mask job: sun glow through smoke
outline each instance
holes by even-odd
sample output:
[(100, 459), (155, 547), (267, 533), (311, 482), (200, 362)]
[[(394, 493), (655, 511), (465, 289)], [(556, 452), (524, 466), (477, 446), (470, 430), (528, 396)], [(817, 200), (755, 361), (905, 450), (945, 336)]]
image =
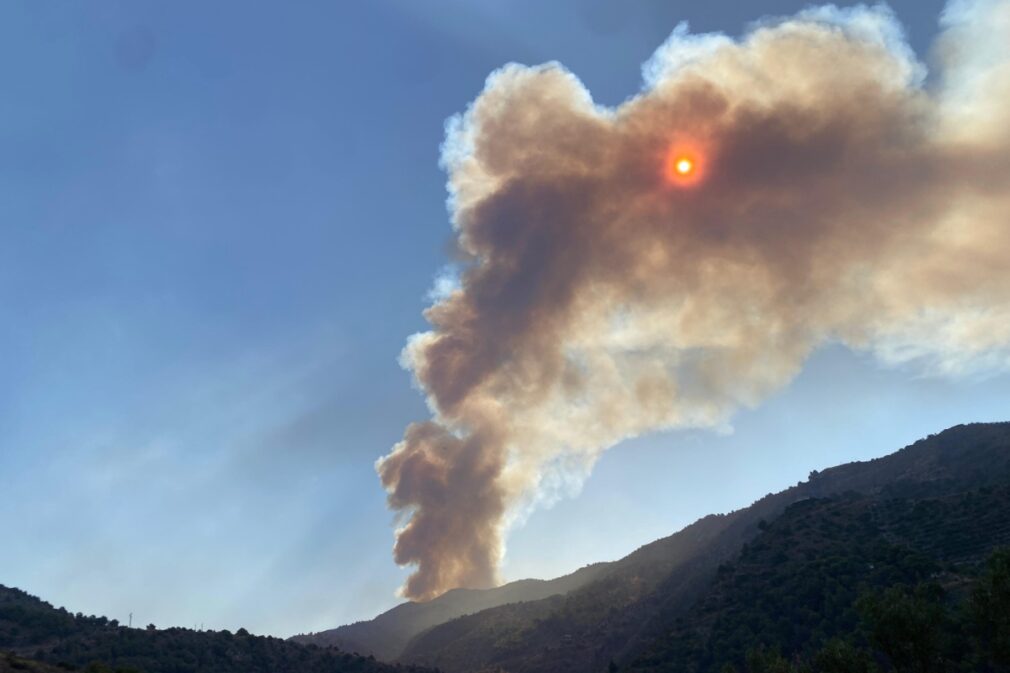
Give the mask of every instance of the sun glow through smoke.
[(703, 169), (702, 154), (696, 146), (678, 142), (670, 146), (666, 154), (664, 170), (665, 179), (668, 184), (678, 187), (691, 187), (701, 182)]

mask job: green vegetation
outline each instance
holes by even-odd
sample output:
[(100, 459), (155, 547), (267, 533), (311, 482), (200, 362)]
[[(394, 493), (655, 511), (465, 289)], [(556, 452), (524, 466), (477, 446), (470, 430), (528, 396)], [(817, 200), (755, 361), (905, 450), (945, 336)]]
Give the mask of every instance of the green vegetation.
[[(813, 656), (834, 641), (860, 629), (861, 615), (855, 603), (866, 592), (930, 581), (942, 583), (955, 597), (968, 588), (985, 556), (996, 546), (1010, 544), (1010, 423), (962, 425), (919, 441), (887, 457), (811, 472), (809, 480), (730, 514), (709, 516), (606, 567), (597, 578), (560, 596), (488, 609), (436, 625), (413, 638), (399, 659), (459, 673), (497, 667), (516, 673), (600, 672), (609, 670), (611, 662), (620, 670), (720, 671), (725, 664), (743, 671), (748, 653), (764, 644), (790, 658)], [(823, 653), (841, 661), (847, 651), (836, 643), (836, 649)]]
[(333, 648), (303, 645), (275, 638), (249, 635), (243, 628), (234, 634), (227, 631), (199, 632), (181, 628), (157, 629), (152, 625), (145, 629), (126, 628), (103, 617), (76, 615), (54, 607), (20, 590), (0, 586), (0, 651), (8, 652), (0, 658), (0, 673), (19, 671), (50, 673), (56, 671), (79, 670), (89, 673), (361, 673), (423, 672), (419, 667), (390, 665)]
[(414, 637), (432, 627), (462, 616), (504, 605), (536, 601), (567, 593), (582, 586), (607, 573), (612, 563), (596, 563), (582, 568), (568, 575), (550, 580), (520, 580), (490, 589), (454, 589), (428, 602), (407, 602), (399, 605), (371, 620), (351, 624), (322, 632), (295, 636), (291, 640), (304, 644), (330, 645), (375, 656), (383, 660), (393, 660), (400, 656), (406, 646)]
[(707, 595), (686, 612), (670, 617), (669, 627), (623, 670), (708, 672), (737, 670), (760, 671), (797, 670), (854, 671), (883, 670), (917, 673), (940, 671), (982, 671), (1007, 664), (1010, 630), (1010, 552), (995, 553), (984, 571), (981, 564), (1010, 517), (1009, 485), (925, 500), (898, 498), (885, 500), (853, 494), (841, 498), (808, 500), (795, 504), (743, 549), (735, 561), (721, 565)]
[[(748, 652), (745, 669), (749, 673), (881, 673), (888, 670), (897, 673), (951, 673), (959, 671), (995, 672), (1008, 670), (1007, 649), (1009, 632), (1005, 631), (1010, 607), (1010, 548), (993, 553), (988, 568), (977, 581), (971, 594), (962, 601), (951, 601), (947, 592), (937, 583), (923, 583), (914, 587), (899, 585), (865, 595), (857, 603), (861, 616), (860, 629), (847, 639), (835, 638), (807, 657), (786, 658), (777, 650), (762, 646)], [(725, 664), (721, 670), (726, 672), (738, 670), (731, 664)]]
[(65, 669), (62, 669), (52, 665), (19, 657), (11, 653), (7, 652), (5, 653), (0, 653), (0, 673), (66, 673)]
[(969, 606), (969, 611), (978, 641), (987, 652), (993, 664), (1010, 669), (1010, 550), (1004, 550), (990, 557), (987, 571), (974, 588)]
[(402, 605), (372, 621), (298, 639), (300, 643), (236, 633), (124, 628), (114, 621), (57, 610), (20, 591), (0, 587), (0, 653), (0, 672), (81, 670), (97, 673), (379, 672), (406, 670), (318, 644), (341, 641), (347, 650), (401, 652), (400, 660), (456, 673), (661, 673), (945, 673), (1010, 671), (1010, 551), (993, 551), (1010, 545), (1010, 423), (959, 426), (880, 459), (812, 472), (809, 480), (730, 514), (708, 516), (615, 562), (600, 564), (549, 582), (519, 582), (486, 592), (457, 591), (429, 603)]

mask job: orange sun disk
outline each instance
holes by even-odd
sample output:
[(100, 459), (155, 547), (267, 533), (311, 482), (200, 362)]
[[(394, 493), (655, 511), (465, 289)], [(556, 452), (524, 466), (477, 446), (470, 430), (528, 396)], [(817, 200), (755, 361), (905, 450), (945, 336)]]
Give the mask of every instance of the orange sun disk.
[(682, 187), (688, 187), (693, 186), (701, 180), (702, 174), (702, 164), (699, 153), (695, 150), (686, 148), (682, 146), (674, 146), (669, 149), (666, 159), (664, 170), (666, 181), (673, 186)]

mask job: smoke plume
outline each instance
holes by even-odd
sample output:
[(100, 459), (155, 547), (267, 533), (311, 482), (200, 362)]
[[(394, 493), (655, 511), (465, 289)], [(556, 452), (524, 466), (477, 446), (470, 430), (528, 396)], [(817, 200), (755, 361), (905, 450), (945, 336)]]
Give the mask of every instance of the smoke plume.
[[(643, 91), (615, 108), (598, 106), (578, 79), (559, 64), (501, 67), (465, 113), (449, 122), (443, 151), (459, 260), (425, 315), (432, 329), (409, 339), (402, 358), (428, 399), (434, 419), (413, 425), (377, 467), (391, 507), (402, 514), (394, 551), (397, 564), (417, 564), (403, 591), (407, 597), (426, 600), (450, 588), (493, 586), (508, 523), (544, 497), (546, 483), (584, 478), (602, 451), (625, 438), (660, 429), (723, 426), (737, 408), (753, 406), (791, 380), (816, 348), (832, 342), (875, 354), (884, 364), (911, 363), (937, 375), (984, 372), (1010, 366), (1010, 1), (956, 2), (946, 9), (932, 73), (916, 59), (887, 8), (811, 9), (789, 19), (761, 22), (739, 41), (718, 35), (693, 36), (680, 26), (645, 66)], [(683, 176), (670, 163), (686, 158)]]

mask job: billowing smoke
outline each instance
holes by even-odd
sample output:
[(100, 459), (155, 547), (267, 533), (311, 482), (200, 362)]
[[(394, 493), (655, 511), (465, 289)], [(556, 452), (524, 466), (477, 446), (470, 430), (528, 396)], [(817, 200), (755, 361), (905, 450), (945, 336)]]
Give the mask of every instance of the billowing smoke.
[(459, 258), (457, 279), (445, 284), (426, 314), (432, 330), (411, 337), (402, 358), (427, 395), (434, 420), (409, 426), (401, 443), (376, 464), (392, 508), (402, 513), (394, 560), (418, 566), (404, 588), (405, 596), (424, 600), (452, 588), (494, 585), (507, 525), (545, 496), (546, 485), (583, 479), (602, 451), (625, 438), (660, 429), (724, 426), (737, 408), (752, 406), (790, 381), (815, 349), (830, 342), (873, 353), (885, 364), (912, 363), (936, 374), (983, 372), (1010, 366), (1010, 1), (956, 3), (946, 10), (935, 70), (928, 78), (887, 8), (810, 9), (790, 19), (760, 23), (740, 42), (718, 35), (692, 36), (679, 27), (645, 67), (644, 91), (614, 109), (597, 106), (579, 80), (557, 63), (532, 68), (511, 64), (495, 72), (466, 113), (450, 122), (443, 151)]

